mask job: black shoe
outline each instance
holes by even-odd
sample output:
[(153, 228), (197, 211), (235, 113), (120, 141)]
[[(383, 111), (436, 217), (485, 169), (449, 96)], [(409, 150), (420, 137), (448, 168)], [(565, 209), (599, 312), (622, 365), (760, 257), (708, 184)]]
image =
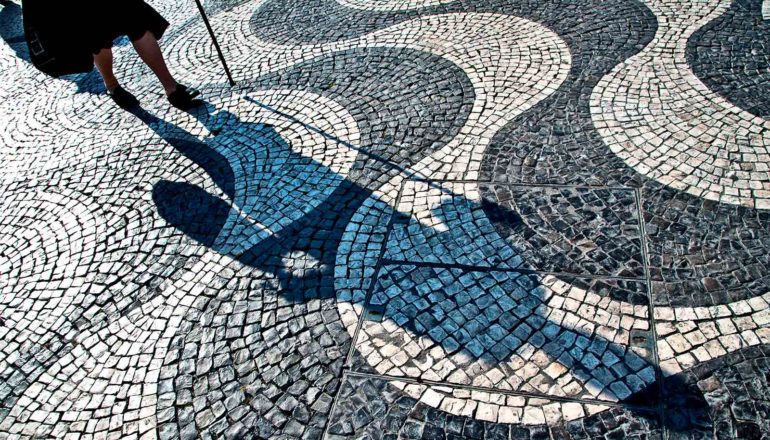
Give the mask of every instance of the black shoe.
[(175, 91), (168, 95), (168, 100), (171, 105), (182, 110), (187, 110), (202, 104), (202, 101), (195, 99), (201, 93), (193, 88), (189, 88), (181, 84), (178, 84)]
[(114, 102), (121, 108), (125, 109), (129, 109), (135, 107), (139, 105), (139, 101), (129, 92), (120, 86), (118, 86), (111, 91), (106, 92)]

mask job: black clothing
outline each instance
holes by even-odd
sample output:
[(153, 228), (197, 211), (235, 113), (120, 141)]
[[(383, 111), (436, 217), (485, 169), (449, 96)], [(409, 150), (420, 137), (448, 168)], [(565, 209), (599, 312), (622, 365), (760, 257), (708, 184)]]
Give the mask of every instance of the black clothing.
[(132, 41), (138, 40), (149, 30), (157, 40), (161, 39), (169, 24), (156, 10), (142, 0), (100, 0), (96, 2), (91, 1), (85, 3), (92, 3), (102, 19), (92, 21), (93, 30), (88, 32), (86, 39), (91, 50), (94, 54), (105, 48), (110, 48), (116, 38), (125, 35)]
[(158, 40), (162, 37), (169, 24), (159, 13), (142, 0), (89, 0), (57, 1), (45, 0), (22, 0), (22, 10), (26, 40), (29, 47), (31, 60), (38, 69), (54, 77), (69, 74), (90, 72), (93, 67), (93, 55), (104, 48), (110, 48), (117, 37), (125, 35), (132, 40), (137, 40), (149, 30)]

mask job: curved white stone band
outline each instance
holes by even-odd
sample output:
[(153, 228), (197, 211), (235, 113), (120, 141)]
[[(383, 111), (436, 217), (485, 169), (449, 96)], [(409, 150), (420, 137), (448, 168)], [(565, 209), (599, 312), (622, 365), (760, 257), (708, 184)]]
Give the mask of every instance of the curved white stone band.
[(743, 348), (763, 344), (770, 344), (770, 293), (765, 294), (748, 300), (742, 300), (723, 305), (707, 307), (684, 307), (670, 308), (664, 307), (655, 309), (656, 329), (658, 336), (658, 347), (661, 370), (666, 377), (690, 368), (698, 364)]
[(453, 2), (457, 0), (336, 0), (341, 5), (354, 9), (381, 12), (394, 12), (405, 11), (429, 7)]
[(687, 62), (685, 54), (689, 37), (701, 27), (722, 14), (729, 8), (732, 0), (645, 0), (646, 5), (658, 16), (658, 30), (653, 40), (643, 51), (618, 66), (601, 80), (592, 93), (591, 102), (592, 117), (597, 129), (610, 149), (638, 172), (661, 183), (706, 199), (770, 210), (770, 121), (753, 115), (730, 103), (712, 91), (695, 76)]

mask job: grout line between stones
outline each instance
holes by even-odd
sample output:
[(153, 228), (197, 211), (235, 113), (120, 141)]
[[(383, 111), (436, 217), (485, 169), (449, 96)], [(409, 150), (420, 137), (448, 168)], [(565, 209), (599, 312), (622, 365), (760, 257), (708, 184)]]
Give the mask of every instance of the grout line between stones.
[(480, 272), (516, 272), (524, 274), (538, 274), (588, 279), (607, 280), (637, 281), (646, 282), (646, 277), (629, 277), (575, 273), (538, 270), (522, 268), (483, 266), (469, 265), (458, 263), (429, 262), (425, 261), (419, 262), (414, 261), (383, 258), (383, 265), (408, 265), (418, 267), (428, 267), (450, 269), (459, 269), (467, 271)]
[(332, 418), (335, 412), (337, 406), (339, 395), (350, 373), (343, 368), (339, 386), (335, 394), (335, 396), (324, 426), (323, 433), (321, 438), (325, 440), (328, 436), (328, 431), (330, 427)]
[(515, 182), (503, 182), (486, 179), (486, 180), (450, 179), (434, 179), (422, 178), (418, 176), (410, 176), (409, 180), (414, 182), (435, 183), (439, 184), (443, 183), (462, 184), (476, 184), (480, 185), (485, 184), (505, 186), (544, 188), (568, 188), (572, 189), (611, 190), (627, 191), (632, 192), (636, 190), (636, 188), (628, 186), (585, 185), (571, 184), (543, 183)]
[[(341, 389), (347, 376), (350, 371), (350, 363), (356, 347), (357, 340), (367, 313), (368, 304), (375, 288), (378, 276), (383, 266), (383, 258), (386, 250), (388, 239), (396, 217), (397, 208), (401, 200), (401, 197), (406, 179), (404, 179), (399, 184), (398, 190), (394, 206), (390, 214), (383, 239), (382, 245), (371, 278), (370, 284), (367, 288), (367, 292), (364, 298), (360, 315), (354, 332), (351, 339), (351, 344), (342, 367), (342, 372), (341, 381), (335, 394), (334, 400), (325, 423), (324, 432), (325, 439), (336, 407)], [(355, 305), (353, 310), (355, 311)]]
[(353, 337), (353, 341), (344, 365), (349, 367), (355, 347), (356, 342), (366, 317), (369, 302), (376, 286), (376, 281), (381, 270), (384, 265), (384, 257), (387, 247), (389, 236), (392, 230), (396, 215), (395, 214), (400, 203), (405, 180), (402, 180), (399, 185), (399, 189), (395, 202), (395, 206), (391, 212), (383, 239), (383, 241), (372, 276), (371, 282), (367, 289), (362, 308)]
[(634, 190), (637, 206), (638, 219), (640, 227), (641, 247), (645, 277), (648, 288), (648, 292), (650, 301), (648, 309), (650, 330), (650, 334), (652, 341), (651, 349), (655, 372), (658, 391), (657, 413), (664, 440), (668, 438), (668, 430), (664, 422), (664, 397), (663, 376), (660, 367), (660, 361), (658, 351), (658, 342), (654, 311), (654, 295), (650, 271), (649, 246), (646, 233), (646, 224), (643, 213), (641, 190), (638, 188)]

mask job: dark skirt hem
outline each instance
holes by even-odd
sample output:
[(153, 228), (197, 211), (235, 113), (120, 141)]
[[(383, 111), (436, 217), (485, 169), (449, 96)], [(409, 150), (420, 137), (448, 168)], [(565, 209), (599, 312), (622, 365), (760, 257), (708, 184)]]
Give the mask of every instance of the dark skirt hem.
[(154, 9), (144, 1), (128, 0), (126, 1), (115, 1), (114, 5), (108, 12), (110, 17), (120, 17), (120, 23), (110, 20), (100, 25), (92, 37), (90, 46), (92, 53), (96, 54), (103, 49), (111, 48), (115, 39), (125, 35), (132, 41), (138, 40), (148, 31), (152, 33), (157, 40), (161, 39), (170, 24)]

